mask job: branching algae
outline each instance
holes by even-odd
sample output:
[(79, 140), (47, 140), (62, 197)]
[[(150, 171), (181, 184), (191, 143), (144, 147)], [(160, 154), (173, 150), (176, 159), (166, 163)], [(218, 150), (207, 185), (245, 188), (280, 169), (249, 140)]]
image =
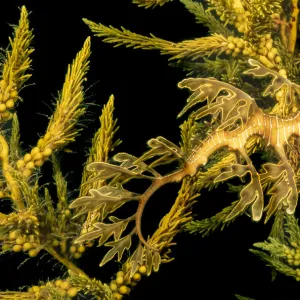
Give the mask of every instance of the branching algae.
[[(0, 154), (2, 169), (0, 197), (12, 199), (13, 212), (8, 214), (0, 213), (0, 231), (1, 253), (26, 251), (30, 257), (35, 257), (44, 249), (69, 270), (69, 276), (31, 287), (26, 291), (0, 292), (0, 299), (65, 299), (85, 295), (99, 299), (123, 299), (144, 275), (159, 270), (161, 264), (172, 261), (170, 254), (175, 234), (184, 231), (205, 235), (232, 222), (236, 217), (249, 213), (253, 221), (267, 221), (274, 217), (273, 227), (268, 240), (254, 245), (258, 250), (250, 250), (272, 266), (273, 274), (277, 271), (300, 281), (300, 229), (294, 215), (297, 207), (299, 184), (300, 88), (297, 50), (296, 46), (298, 14), (297, 1), (269, 0), (244, 1), (240, 0), (194, 2), (190, 0), (181, 0), (187, 9), (196, 16), (196, 20), (209, 28), (211, 36), (175, 43), (152, 36), (146, 37), (124, 29), (120, 30), (84, 19), (91, 30), (105, 42), (145, 49), (159, 49), (162, 54), (171, 55), (172, 66), (182, 67), (189, 75), (177, 84), (180, 89), (187, 89), (190, 94), (178, 118), (190, 113), (181, 126), (181, 144), (177, 145), (161, 136), (149, 140), (147, 151), (139, 157), (123, 152), (113, 155), (113, 163), (107, 161), (121, 140), (114, 140), (118, 127), (113, 115), (115, 99), (112, 95), (104, 107), (100, 119), (101, 126), (92, 140), (90, 152), (82, 177), (79, 194), (76, 199), (68, 199), (67, 184), (57, 159), (58, 152), (75, 139), (79, 132), (76, 126), (80, 117), (85, 113), (83, 85), (89, 68), (90, 38), (87, 39), (68, 70), (65, 81), (46, 131), (31, 150), (24, 153), (19, 146), (19, 127), (15, 106), (20, 99), (19, 90), (30, 77), (33, 32), (29, 27), (28, 14), (24, 6), (21, 10), (21, 18), (3, 58), (0, 86), (0, 106), (1, 124), (10, 123), (12, 130), (0, 133)], [(241, 185), (229, 187), (239, 193), (239, 199), (211, 218), (200, 220), (192, 220), (192, 205), (201, 198), (198, 194), (202, 188), (209, 188), (234, 177), (240, 177)], [(164, 216), (154, 234), (147, 239), (141, 234), (142, 215), (146, 204), (160, 187), (173, 182), (181, 183), (180, 190), (169, 213)], [(102, 260), (100, 266), (114, 259), (124, 264), (109, 285), (89, 277), (74, 263), (96, 242), (111, 247)], [(57, 192), (55, 202), (48, 189), (39, 187), (39, 169), (47, 161), (52, 163)], [(124, 219), (117, 218), (117, 209), (131, 201), (137, 201), (136, 213)], [(143, 179), (149, 182), (148, 188), (140, 194), (126, 187), (132, 179)], [(162, 5), (171, 1), (149, 0), (134, 0), (137, 5), (148, 8)], [(251, 156), (254, 152), (261, 152), (264, 161), (259, 168), (254, 166)], [(178, 166), (175, 171), (162, 175), (159, 166), (174, 163)], [(125, 259), (124, 252), (132, 248), (134, 252)], [(267, 106), (271, 99), (275, 99), (274, 106)], [(131, 244), (136, 234), (138, 243)]]

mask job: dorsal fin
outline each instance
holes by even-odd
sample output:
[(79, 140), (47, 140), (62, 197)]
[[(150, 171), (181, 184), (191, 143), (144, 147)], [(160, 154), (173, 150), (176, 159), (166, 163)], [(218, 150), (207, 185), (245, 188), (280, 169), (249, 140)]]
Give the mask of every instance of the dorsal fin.
[(187, 78), (178, 83), (179, 88), (187, 88), (193, 92), (187, 101), (187, 104), (179, 114), (178, 117), (182, 116), (186, 111), (200, 102), (207, 100), (207, 104), (199, 109), (194, 111), (190, 116), (196, 119), (196, 120), (208, 115), (219, 115), (221, 123), (216, 130), (229, 129), (231, 125), (237, 124), (240, 120), (242, 127), (246, 124), (250, 116), (257, 108), (255, 100), (246, 93), (227, 83), (219, 81), (213, 78)]
[(243, 72), (243, 74), (252, 75), (255, 77), (260, 78), (270, 76), (272, 77), (272, 80), (265, 90), (262, 95), (264, 96), (268, 96), (269, 95), (274, 96), (276, 92), (277, 92), (282, 89), (283, 85), (287, 87), (287, 91), (285, 94), (285, 102), (287, 106), (291, 105), (292, 91), (293, 89), (299, 96), (300, 94), (300, 86), (292, 82), (288, 79), (281, 75), (277, 72), (266, 67), (261, 63), (253, 59), (249, 59), (248, 62), (253, 68)]

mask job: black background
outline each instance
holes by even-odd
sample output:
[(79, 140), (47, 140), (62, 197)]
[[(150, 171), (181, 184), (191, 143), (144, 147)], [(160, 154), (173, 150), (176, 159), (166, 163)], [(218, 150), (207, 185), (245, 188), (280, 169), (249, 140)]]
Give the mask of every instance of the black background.
[[(20, 93), (24, 100), (17, 108), (21, 127), (21, 135), (24, 151), (35, 144), (39, 136), (44, 133), (53, 108), (52, 103), (62, 86), (67, 67), (81, 48), (86, 37), (92, 35), (82, 18), (119, 28), (123, 26), (131, 31), (145, 35), (152, 33), (161, 38), (176, 42), (206, 35), (206, 29), (195, 23), (193, 18), (178, 0), (159, 8), (147, 10), (135, 6), (130, 0), (114, 1), (63, 1), (59, 4), (51, 1), (13, 1), (6, 2), (6, 7), (1, 9), (1, 46), (6, 47), (12, 30), (8, 24), (16, 24), (19, 19), (19, 8), (24, 4), (31, 13), (30, 19), (34, 32), (33, 76), (28, 87)], [(159, 51), (148, 51), (119, 48), (103, 43), (100, 38), (92, 37), (91, 67), (88, 74), (87, 93), (89, 105), (89, 115), (82, 122), (87, 126), (77, 141), (68, 147), (74, 151), (72, 154), (61, 154), (62, 167), (69, 181), (70, 199), (75, 197), (87, 151), (92, 137), (98, 126), (98, 117), (104, 104), (111, 94), (115, 95), (116, 115), (119, 120), (120, 129), (117, 136), (124, 141), (117, 149), (139, 156), (147, 149), (146, 140), (161, 135), (174, 142), (178, 143), (180, 137), (179, 126), (183, 120), (175, 118), (184, 105), (188, 95), (186, 91), (182, 91), (177, 88), (177, 83), (185, 77), (185, 73), (180, 69), (168, 67), (168, 57), (159, 55)], [(175, 261), (162, 266), (159, 272), (144, 279), (132, 292), (129, 299), (235, 299), (234, 294), (239, 294), (257, 299), (299, 299), (300, 288), (294, 279), (279, 275), (275, 282), (271, 282), (271, 273), (268, 267), (248, 250), (256, 242), (266, 240), (272, 224), (254, 223), (245, 216), (238, 219), (222, 232), (218, 231), (206, 238), (184, 234), (178, 235), (172, 253)], [(60, 265), (48, 255), (42, 253), (38, 258), (29, 260), (21, 266), (19, 264), (27, 257), (22, 254), (11, 254), (0, 257), (0, 290), (15, 289), (24, 285), (37, 285), (38, 281), (55, 278), (61, 274)], [(161, 217), (170, 209), (179, 187), (174, 184), (163, 188), (149, 201), (143, 219), (143, 230), (145, 237), (154, 231)], [(194, 211), (201, 218), (208, 217), (216, 213), (236, 199), (234, 195), (226, 193), (226, 184), (210, 192), (203, 191)], [(90, 275), (96, 277), (105, 282), (118, 270), (118, 264), (109, 263), (100, 269), (98, 265), (106, 250), (97, 248), (85, 254), (78, 264)], [(46, 164), (42, 169), (46, 179), (51, 178), (51, 168)]]

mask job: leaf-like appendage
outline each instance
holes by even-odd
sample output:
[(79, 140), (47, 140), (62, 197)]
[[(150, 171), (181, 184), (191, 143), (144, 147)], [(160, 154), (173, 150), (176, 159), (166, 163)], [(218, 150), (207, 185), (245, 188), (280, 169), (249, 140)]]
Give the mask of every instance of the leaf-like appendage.
[(140, 162), (145, 161), (152, 158), (156, 156), (162, 156), (153, 162), (151, 164), (152, 167), (160, 164), (167, 163), (171, 162), (176, 159), (182, 159), (183, 155), (183, 154), (180, 148), (173, 143), (164, 138), (159, 136), (159, 137), (151, 139), (147, 142), (150, 147), (152, 149), (148, 151), (139, 158), (138, 158), (137, 162)]
[(282, 202), (288, 206), (287, 211), (290, 214), (294, 213), (298, 200), (298, 195), (294, 175), (290, 165), (286, 161), (286, 163), (275, 164), (267, 163), (263, 165), (264, 172), (261, 176), (261, 180), (265, 182), (269, 180), (273, 183), (272, 187), (268, 190), (267, 194), (271, 196), (269, 203), (266, 208), (267, 212), (265, 223), (271, 217), (278, 207)]
[(261, 181), (264, 181), (269, 179), (274, 181), (274, 180), (279, 178), (286, 170), (285, 166), (283, 163), (279, 164), (266, 163), (262, 166), (264, 171), (261, 175)]
[(218, 182), (227, 180), (235, 176), (243, 177), (247, 172), (250, 172), (248, 165), (233, 164), (233, 165), (226, 167), (222, 169), (220, 174), (214, 179), (214, 182)]
[(146, 261), (147, 275), (149, 276), (151, 274), (152, 270), (153, 262), (152, 251), (150, 249), (146, 249)]
[(247, 165), (234, 164), (234, 165), (227, 167), (222, 170), (222, 173), (217, 176), (214, 181), (217, 182), (227, 180), (235, 176), (242, 177), (248, 172), (251, 174), (251, 179), (250, 183), (243, 188), (240, 193), (240, 199), (230, 213), (226, 218), (226, 221), (228, 221), (235, 217), (245, 210), (248, 205), (252, 204), (252, 219), (256, 221), (260, 220), (262, 215), (264, 202), (263, 201), (264, 197), (263, 196), (262, 188), (257, 174), (253, 172), (252, 168)]
[(143, 248), (140, 242), (137, 248), (133, 254), (130, 259), (131, 267), (130, 277), (132, 277), (139, 267), (140, 266), (143, 264)]
[(255, 176), (254, 177), (252, 173), (252, 178), (250, 183), (244, 187), (240, 193), (240, 199), (236, 205), (232, 210), (228, 216), (226, 217), (226, 221), (228, 221), (235, 217), (242, 212), (243, 212), (248, 205), (252, 204), (251, 208), (251, 212), (252, 218), (254, 221), (258, 221), (261, 219), (263, 211), (264, 203), (264, 198), (261, 186), (257, 175)]
[(126, 202), (133, 200), (138, 200), (140, 195), (135, 193), (133, 193), (124, 189), (120, 185), (115, 187), (109, 186), (104, 186), (97, 189), (90, 189), (89, 192), (91, 196), (84, 196), (76, 199), (68, 206), (72, 209), (75, 208), (79, 208), (79, 210), (75, 217), (76, 217), (85, 213), (101, 207), (101, 214), (102, 218), (105, 218), (107, 214), (114, 211)]
[(104, 162), (94, 162), (87, 165), (86, 169), (89, 171), (94, 172), (98, 172), (99, 174), (86, 182), (83, 184), (89, 184), (95, 181), (100, 180), (105, 180), (113, 178), (119, 175), (126, 175), (130, 177), (140, 176), (142, 176), (134, 172), (120, 166), (119, 166)]
[(139, 196), (141, 195), (133, 192), (131, 192), (123, 188), (122, 185), (119, 184), (115, 186), (104, 186), (97, 189), (98, 193), (102, 194), (100, 195), (115, 197), (121, 199), (133, 199), (133, 198), (137, 199), (138, 195)]
[(268, 191), (268, 194), (272, 196), (271, 197), (269, 203), (266, 207), (265, 209), (267, 210), (265, 222), (267, 222), (269, 219), (275, 212), (278, 207), (282, 201), (288, 197), (291, 191), (286, 180), (284, 180), (284, 176), (276, 182)]
[(276, 92), (280, 90), (283, 86), (287, 86), (287, 92), (285, 95), (285, 101), (286, 105), (290, 105), (291, 103), (292, 89), (294, 89), (299, 95), (300, 93), (300, 86), (292, 82), (275, 71), (267, 68), (264, 65), (257, 61), (252, 59), (249, 59), (248, 61), (250, 65), (255, 67), (255, 68), (245, 71), (244, 74), (252, 75), (256, 77), (260, 77), (271, 76), (273, 77), (271, 84), (267, 87), (263, 94), (263, 96), (267, 96), (269, 95), (274, 96)]
[(95, 230), (92, 231), (82, 235), (74, 241), (74, 243), (79, 244), (85, 241), (88, 241), (96, 239), (100, 237), (99, 242), (99, 246), (103, 245), (111, 235), (114, 235), (114, 241), (118, 241), (120, 238), (122, 233), (126, 228), (128, 224), (131, 220), (130, 219), (126, 219), (111, 224), (107, 224), (98, 222), (94, 224)]
[(220, 116), (220, 126), (215, 130), (229, 129), (234, 124), (238, 124), (239, 120), (242, 127), (246, 124), (250, 116), (257, 108), (257, 106), (254, 99), (247, 94), (231, 85), (227, 83), (219, 81), (213, 78), (187, 78), (178, 83), (179, 88), (187, 88), (194, 92), (192, 94), (187, 101), (188, 103), (179, 114), (178, 117), (182, 116), (185, 112), (198, 103), (207, 100), (207, 105), (195, 111), (191, 115), (192, 118), (199, 119), (205, 116), (210, 115)]
[(156, 273), (159, 269), (159, 267), (161, 263), (161, 257), (158, 251), (154, 251), (153, 256), (153, 269)]
[(130, 154), (126, 153), (118, 153), (112, 158), (116, 161), (122, 164), (119, 165), (124, 168), (129, 169), (135, 173), (140, 174), (141, 174), (146, 171), (150, 172), (151, 173), (155, 176), (159, 176), (159, 172), (158, 174), (154, 169), (150, 167), (145, 163), (142, 161), (138, 161), (140, 160), (136, 157)]
[(109, 261), (113, 259), (116, 254), (118, 254), (118, 261), (119, 263), (122, 258), (123, 254), (126, 248), (127, 250), (130, 248), (131, 244), (131, 238), (132, 237), (130, 234), (126, 236), (117, 241), (114, 241), (106, 243), (105, 246), (107, 246), (114, 247), (108, 251), (102, 260), (100, 264), (100, 267), (107, 263)]
[(161, 136), (160, 136), (156, 138), (157, 143), (161, 146), (159, 147), (166, 147), (170, 153), (172, 153), (179, 158), (182, 157), (183, 154), (181, 149), (176, 145), (170, 141)]

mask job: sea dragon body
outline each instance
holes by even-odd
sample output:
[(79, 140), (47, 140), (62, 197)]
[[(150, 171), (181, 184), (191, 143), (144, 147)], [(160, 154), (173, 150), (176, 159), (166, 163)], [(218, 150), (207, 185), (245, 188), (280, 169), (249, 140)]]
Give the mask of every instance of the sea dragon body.
[[(226, 180), (234, 176), (244, 176), (248, 171), (251, 175), (251, 182), (241, 192), (241, 200), (229, 215), (226, 220), (230, 220), (242, 211), (247, 206), (252, 204), (252, 219), (257, 222), (261, 219), (264, 206), (262, 186), (260, 182), (262, 178), (269, 176), (280, 184), (280, 188), (285, 188), (279, 195), (275, 195), (273, 201), (271, 199), (267, 220), (273, 214), (276, 208), (285, 200), (283, 204), (287, 206), (287, 212), (290, 214), (294, 213), (297, 203), (298, 198), (293, 169), (289, 163), (285, 153), (284, 146), (289, 143), (289, 138), (293, 135), (300, 136), (300, 113), (298, 113), (292, 118), (287, 119), (279, 118), (278, 116), (265, 114), (256, 104), (254, 100), (248, 94), (249, 107), (252, 111), (248, 119), (240, 126), (233, 130), (228, 130), (224, 127), (224, 123), (212, 134), (195, 149), (191, 155), (187, 159), (185, 168), (190, 176), (194, 176), (199, 166), (205, 166), (210, 156), (221, 148), (226, 147), (231, 151), (239, 153), (246, 160), (246, 165), (236, 164), (230, 166), (219, 175), (214, 182)], [(279, 156), (280, 162), (278, 165), (268, 163), (263, 166), (265, 173), (259, 174), (254, 167), (245, 147), (248, 138), (255, 135), (260, 136), (265, 142), (267, 146), (272, 146)], [(196, 79), (193, 78), (184, 80), (178, 85), (189, 88), (198, 81), (207, 86), (215, 86), (215, 80), (211, 79)], [(211, 109), (207, 108), (201, 111), (201, 117)], [(227, 84), (221, 83), (221, 89), (226, 88)], [(231, 90), (239, 91), (231, 87)], [(238, 99), (243, 99), (239, 95)], [(218, 89), (217, 94), (221, 93)], [(195, 111), (194, 115), (198, 114)], [(206, 94), (205, 92), (200, 95)]]
[[(251, 96), (231, 85), (212, 78), (188, 78), (183, 80), (177, 85), (181, 88), (187, 88), (193, 92), (188, 99), (187, 104), (180, 113), (179, 117), (199, 102), (207, 101), (207, 104), (192, 112), (189, 117), (197, 120), (209, 115), (216, 117), (219, 121), (218, 126), (210, 136), (199, 142), (186, 154), (181, 149), (161, 136), (147, 142), (151, 149), (139, 158), (133, 156), (126, 153), (118, 153), (114, 158), (120, 165), (116, 165), (103, 162), (95, 162), (87, 166), (88, 170), (99, 173), (93, 180), (110, 180), (109, 184), (99, 189), (90, 189), (91, 196), (86, 196), (76, 199), (69, 207), (74, 208), (81, 208), (79, 214), (101, 208), (104, 217), (128, 201), (135, 200), (139, 202), (137, 212), (131, 217), (114, 224), (97, 223), (93, 226), (101, 229), (98, 234), (88, 233), (81, 236), (77, 239), (78, 243), (103, 235), (110, 225), (112, 229), (111, 234), (115, 234), (114, 245), (124, 243), (125, 237), (120, 240), (121, 228), (116, 235), (116, 224), (125, 225), (131, 220), (135, 220), (136, 226), (128, 236), (136, 232), (141, 243), (145, 245), (147, 249), (155, 249), (155, 245), (149, 245), (142, 235), (141, 228), (141, 218), (145, 205), (154, 192), (163, 185), (173, 182), (180, 182), (185, 176), (195, 176), (199, 168), (206, 165), (210, 156), (220, 149), (225, 147), (230, 151), (235, 151), (237, 159), (235, 163), (224, 168), (215, 178), (215, 182), (223, 181), (235, 176), (242, 177), (249, 173), (251, 177), (250, 182), (244, 186), (240, 193), (240, 199), (228, 215), (225, 221), (232, 220), (250, 206), (252, 219), (258, 222), (262, 217), (263, 211), (266, 210), (266, 222), (278, 208), (284, 206), (288, 214), (294, 214), (297, 205), (298, 193), (296, 185), (294, 172), (285, 153), (285, 147), (289, 142), (289, 138), (293, 135), (300, 136), (300, 113), (286, 119), (264, 113)], [(274, 71), (267, 68), (257, 61), (250, 59), (249, 64), (254, 67), (243, 73), (259, 78), (267, 76), (273, 77), (272, 82), (265, 91), (263, 95), (273, 95), (282, 89), (285, 91), (286, 104), (290, 105), (293, 92), (300, 94), (300, 87)], [(269, 147), (273, 147), (279, 158), (278, 164), (266, 163), (262, 166), (263, 172), (259, 173), (254, 167), (245, 147), (248, 139), (255, 135), (261, 137)], [(121, 184), (132, 178), (143, 178), (151, 180), (151, 186), (141, 195), (124, 190)], [(173, 173), (163, 176), (153, 169), (153, 165), (174, 160), (183, 160), (183, 167)], [(264, 208), (264, 196), (262, 182), (271, 182), (267, 192), (270, 197), (268, 205)], [(147, 165), (144, 161), (159, 156), (153, 164)], [(244, 165), (240, 162), (243, 158)], [(105, 262), (109, 259), (105, 258)]]

